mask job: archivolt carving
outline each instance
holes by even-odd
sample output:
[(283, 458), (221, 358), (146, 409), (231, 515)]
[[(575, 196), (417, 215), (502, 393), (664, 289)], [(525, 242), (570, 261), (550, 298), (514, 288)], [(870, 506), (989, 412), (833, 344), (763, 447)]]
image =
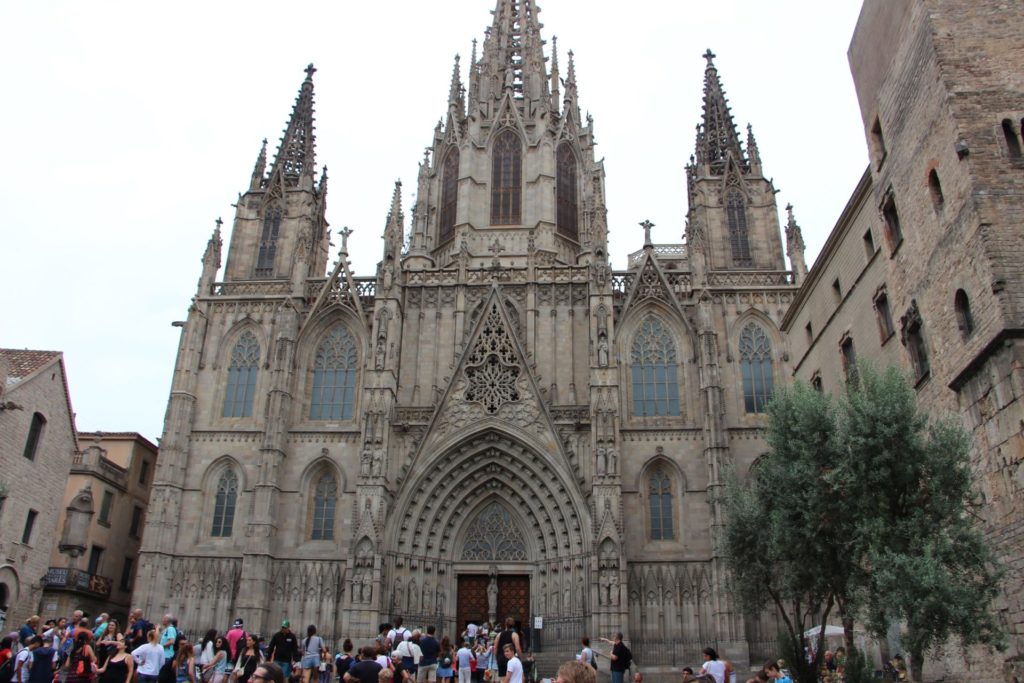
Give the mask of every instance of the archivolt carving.
[(527, 559), (526, 546), (521, 533), (508, 510), (499, 502), (492, 502), (485, 507), (471, 525), (463, 545), (462, 560), (501, 561), (521, 561)]

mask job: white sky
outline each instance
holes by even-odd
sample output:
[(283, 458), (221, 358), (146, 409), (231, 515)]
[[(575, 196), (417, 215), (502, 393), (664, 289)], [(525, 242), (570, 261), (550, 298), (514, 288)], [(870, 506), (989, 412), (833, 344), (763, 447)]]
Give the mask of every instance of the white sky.
[[(200, 272), (200, 257), (218, 215), (230, 226), (237, 194), (245, 189), (263, 136), (274, 150), (309, 61), (316, 63), (317, 163), (329, 166), (328, 218), (334, 232), (350, 225), (352, 261), (357, 274), (372, 274), (381, 252), (381, 235), (395, 179), (402, 178), (407, 219), (412, 204), (417, 165), (445, 108), (454, 53), (462, 53), (464, 80), (471, 44), (490, 23), (494, 0), (392, 0), (388, 2), (83, 2), (0, 2), (0, 128), (5, 140), (0, 158), (0, 247), (4, 287), (0, 302), (0, 347), (64, 350), (78, 426), (81, 430), (138, 431), (152, 440), (160, 435), (180, 331), (169, 324), (184, 318)], [(613, 267), (625, 268), (625, 255), (643, 244), (638, 221), (653, 220), (655, 242), (681, 242), (686, 206), (684, 164), (693, 150), (694, 130), (701, 114), (704, 50), (711, 47), (740, 133), (752, 122), (767, 176), (775, 178), (779, 210), (792, 201), (812, 259), (817, 254), (867, 164), (866, 146), (846, 56), (861, 0), (717, 0), (706, 2), (541, 0), (545, 39), (557, 35), (563, 73), (569, 48), (575, 52), (581, 107), (594, 115), (598, 157), (605, 156)]]

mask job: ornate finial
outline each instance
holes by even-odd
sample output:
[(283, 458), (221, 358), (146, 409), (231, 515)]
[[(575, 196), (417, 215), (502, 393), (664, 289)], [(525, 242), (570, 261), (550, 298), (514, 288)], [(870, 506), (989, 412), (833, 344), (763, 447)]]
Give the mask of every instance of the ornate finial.
[(655, 224), (648, 220), (646, 220), (638, 224), (644, 228), (645, 236), (645, 240), (644, 247), (652, 246), (651, 232), (651, 228), (655, 226)]
[(218, 217), (215, 222), (216, 226), (216, 229), (219, 231), (223, 223), (221, 217)]
[(305, 69), (305, 72), (307, 76), (306, 80), (311, 82), (313, 74), (318, 70), (314, 67), (313, 63), (309, 63)]
[(348, 238), (353, 232), (348, 226), (344, 226), (339, 233), (342, 239), (341, 246), (339, 251), (339, 255), (343, 256), (347, 256), (348, 252), (347, 244)]
[(715, 68), (713, 63), (713, 59), (717, 57), (711, 50), (709, 47), (702, 56), (707, 60), (707, 68)]

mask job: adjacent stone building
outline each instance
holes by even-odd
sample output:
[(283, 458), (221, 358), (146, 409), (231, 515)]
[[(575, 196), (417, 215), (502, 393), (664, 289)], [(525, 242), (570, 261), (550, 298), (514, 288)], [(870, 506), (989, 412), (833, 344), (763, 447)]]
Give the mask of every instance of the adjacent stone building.
[(51, 551), (56, 544), (57, 524), (70, 463), (76, 450), (74, 416), (71, 407), (62, 353), (54, 351), (0, 349), (0, 610), (8, 627), (15, 627), (37, 612)]
[[(1024, 8), (1020, 4), (977, 0), (866, 0), (848, 53), (871, 154), (870, 165), (783, 322), (795, 375), (830, 392), (840, 391), (858, 359), (903, 366), (916, 385), (920, 403), (934, 416), (957, 414), (973, 435), (973, 463), (984, 499), (983, 524), (1006, 564), (1007, 578), (997, 609), (1010, 635), (1009, 657), (1024, 652), (1024, 314), (1024, 49)], [(972, 661), (986, 675), (994, 674), (990, 655)], [(944, 665), (955, 671), (964, 665), (959, 652), (953, 650)]]
[(126, 625), (149, 496), (157, 459), (157, 447), (138, 433), (78, 433), (78, 450), (73, 456), (63, 495), (63, 505), (58, 525), (59, 541), (53, 545), (43, 594), (41, 616), (48, 619), (70, 614), (77, 608), (95, 616), (104, 612)]

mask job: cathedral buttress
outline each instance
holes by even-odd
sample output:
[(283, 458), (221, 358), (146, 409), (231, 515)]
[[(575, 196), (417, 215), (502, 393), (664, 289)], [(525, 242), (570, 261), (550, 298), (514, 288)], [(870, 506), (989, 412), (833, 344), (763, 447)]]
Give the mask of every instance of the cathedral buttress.
[(270, 171), (266, 172), (267, 159), (265, 139), (255, 165), (248, 190), (238, 200), (225, 273), (225, 281), (237, 281), (270, 279), (291, 280), (297, 288), (307, 277), (323, 277), (328, 259), (329, 237), (325, 216), (327, 180), (325, 167), (318, 181), (315, 175), (315, 146), (313, 66), (309, 65)]
[(759, 152), (750, 127), (744, 151), (713, 59), (715, 55), (709, 50), (703, 55), (707, 61), (704, 82), (703, 118), (697, 129), (695, 152), (686, 168), (688, 187), (687, 243), (691, 245), (693, 268), (699, 279), (708, 271), (733, 270), (759, 270), (782, 271), (786, 269), (783, 253), (774, 187), (771, 180), (763, 176)]

